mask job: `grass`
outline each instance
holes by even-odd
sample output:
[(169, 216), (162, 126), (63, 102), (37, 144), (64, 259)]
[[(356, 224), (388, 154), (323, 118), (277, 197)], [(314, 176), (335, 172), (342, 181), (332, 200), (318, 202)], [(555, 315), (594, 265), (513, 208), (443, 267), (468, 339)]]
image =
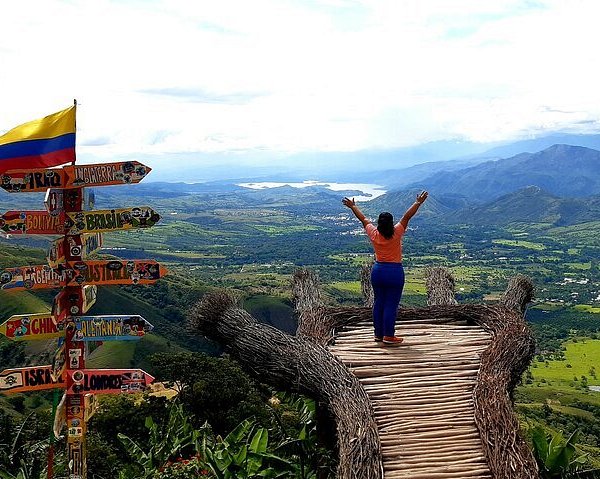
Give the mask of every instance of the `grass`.
[(545, 250), (546, 246), (541, 243), (537, 243), (529, 241), (522, 240), (500, 239), (493, 239), (492, 242), (494, 244), (498, 244), (506, 246), (523, 248), (530, 249), (538, 251)]
[[(570, 385), (580, 383), (582, 375), (586, 377), (589, 385), (600, 385), (600, 379), (594, 379), (589, 372), (592, 367), (598, 368), (597, 374), (600, 376), (600, 340), (584, 339), (580, 339), (575, 342), (571, 340), (564, 343), (566, 349), (564, 352), (565, 360), (561, 361), (557, 360), (543, 361), (534, 360), (530, 369), (535, 382), (543, 380), (562, 385)], [(574, 381), (574, 377), (578, 378), (577, 382)]]
[(581, 305), (577, 305), (573, 306), (573, 309), (579, 312), (583, 312), (596, 314), (600, 314), (600, 307), (591, 306), (586, 304), (587, 305), (579, 304)]

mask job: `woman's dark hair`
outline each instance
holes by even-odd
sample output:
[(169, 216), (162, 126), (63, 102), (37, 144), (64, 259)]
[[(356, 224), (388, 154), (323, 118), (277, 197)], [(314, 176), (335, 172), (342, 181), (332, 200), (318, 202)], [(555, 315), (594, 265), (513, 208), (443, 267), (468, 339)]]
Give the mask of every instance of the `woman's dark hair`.
[(379, 232), (384, 238), (389, 239), (393, 238), (394, 232), (394, 228), (393, 217), (391, 213), (387, 212), (381, 212), (378, 218), (377, 224), (377, 228)]

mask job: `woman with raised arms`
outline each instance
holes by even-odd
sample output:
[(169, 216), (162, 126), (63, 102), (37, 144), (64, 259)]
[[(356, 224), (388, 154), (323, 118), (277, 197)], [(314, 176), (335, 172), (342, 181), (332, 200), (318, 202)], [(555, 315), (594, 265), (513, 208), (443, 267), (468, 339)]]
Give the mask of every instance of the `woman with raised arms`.
[(372, 269), (371, 278), (374, 294), (373, 316), (374, 328), (374, 340), (388, 346), (396, 346), (402, 342), (402, 338), (395, 335), (395, 324), (398, 308), (402, 294), (405, 279), (402, 261), (402, 239), (411, 218), (415, 215), (419, 208), (427, 198), (428, 194), (425, 190), (417, 195), (415, 203), (407, 210), (400, 221), (394, 225), (393, 215), (387, 212), (383, 212), (378, 216), (377, 226), (373, 225), (364, 215), (355, 203), (354, 199), (344, 198), (341, 202), (350, 209), (361, 222), (374, 248), (376, 260)]

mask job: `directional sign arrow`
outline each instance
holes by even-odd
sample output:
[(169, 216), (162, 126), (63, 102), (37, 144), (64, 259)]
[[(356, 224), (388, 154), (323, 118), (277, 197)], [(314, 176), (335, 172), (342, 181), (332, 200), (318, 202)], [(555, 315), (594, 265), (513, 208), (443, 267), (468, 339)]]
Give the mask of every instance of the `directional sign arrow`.
[(26, 192), (36, 192), (45, 191), (50, 188), (58, 188), (92, 186), (101, 186), (139, 183), (152, 169), (136, 161), (67, 166), (61, 168), (51, 169), (10, 170), (3, 173), (0, 177), (0, 187), (11, 193)]
[(160, 220), (160, 215), (151, 208), (146, 206), (136, 207), (107, 210), (98, 210), (68, 213), (65, 222), (66, 235), (75, 235), (83, 233), (106, 232), (131, 229), (134, 228), (147, 228), (152, 226)]
[(89, 234), (70, 236), (59, 238), (52, 243), (48, 251), (47, 257), (48, 263), (51, 268), (58, 268), (59, 265), (64, 264), (67, 258), (83, 260), (101, 248), (103, 243), (103, 238), (102, 233)]
[(151, 284), (167, 274), (167, 269), (153, 260), (102, 260), (98, 261), (85, 261), (69, 263), (73, 273), (69, 275), (70, 280), (68, 284), (73, 285), (93, 284), (100, 285)]
[(9, 268), (5, 269), (0, 272), (0, 289), (24, 290), (58, 288), (66, 285), (68, 279), (64, 271), (50, 268), (48, 265), (36, 265), (17, 268)]
[(152, 169), (136, 161), (129, 161), (101, 164), (96, 164), (69, 166), (63, 168), (67, 177), (67, 186), (74, 186), (78, 187), (85, 186), (101, 186), (139, 183)]
[(44, 340), (56, 338), (65, 336), (63, 324), (56, 324), (55, 319), (51, 313), (36, 313), (38, 314), (20, 315), (16, 315), (12, 316), (4, 323), (0, 325), (0, 333), (9, 339), (14, 341), (35, 340)]
[(64, 322), (67, 317), (73, 315), (84, 314), (95, 304), (97, 296), (97, 285), (87, 285), (82, 287), (67, 287), (60, 291), (54, 299), (52, 313), (57, 323)]
[(57, 234), (64, 234), (65, 230), (65, 219), (64, 215), (52, 216), (46, 211), (9, 211), (0, 216), (0, 229), (6, 233), (15, 235), (32, 234), (50, 235)]
[(67, 390), (68, 394), (80, 394), (84, 393), (105, 394), (112, 394), (140, 392), (153, 382), (154, 377), (140, 369), (117, 369), (113, 370), (103, 369), (84, 369), (82, 370), (67, 370)]
[(52, 389), (65, 387), (64, 378), (61, 377), (57, 382), (52, 379), (52, 365), (45, 365), (12, 369), (6, 369), (0, 373), (0, 393), (6, 394), (10, 394), (22, 392)]
[(66, 176), (62, 168), (56, 169), (42, 169), (20, 170), (10, 170), (3, 173), (0, 177), (0, 187), (7, 191), (12, 193), (17, 192), (38, 192), (47, 190), (49, 188), (60, 188), (65, 187)]
[(95, 195), (92, 189), (85, 189), (81, 196), (81, 188), (51, 188), (46, 191), (44, 203), (47, 211), (51, 216), (57, 216), (61, 215), (66, 211), (71, 211), (88, 210), (92, 208), (95, 201)]
[(78, 341), (99, 341), (122, 340), (139, 340), (148, 332), (152, 331), (153, 327), (149, 322), (139, 315), (107, 315), (103, 316), (82, 316), (74, 318), (76, 329), (73, 340)]

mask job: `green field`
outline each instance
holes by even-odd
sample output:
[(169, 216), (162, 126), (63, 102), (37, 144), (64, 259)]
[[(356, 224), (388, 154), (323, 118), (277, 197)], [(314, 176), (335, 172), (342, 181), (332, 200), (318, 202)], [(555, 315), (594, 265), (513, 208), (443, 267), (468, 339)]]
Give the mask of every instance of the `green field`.
[[(595, 378), (591, 371), (598, 367), (597, 375), (600, 377), (600, 340), (584, 339), (566, 341), (564, 344), (565, 349), (564, 354), (564, 360), (552, 360), (544, 361), (534, 360), (531, 366), (530, 370), (535, 381), (541, 381), (542, 379), (553, 384), (577, 386), (581, 384), (581, 378), (586, 377), (588, 385), (600, 385), (600, 379)], [(577, 381), (573, 380), (576, 376)]]
[(539, 243), (522, 240), (502, 239), (493, 239), (491, 243), (507, 246), (522, 248), (530, 249), (534, 250), (539, 251), (546, 249), (546, 247), (543, 243)]

